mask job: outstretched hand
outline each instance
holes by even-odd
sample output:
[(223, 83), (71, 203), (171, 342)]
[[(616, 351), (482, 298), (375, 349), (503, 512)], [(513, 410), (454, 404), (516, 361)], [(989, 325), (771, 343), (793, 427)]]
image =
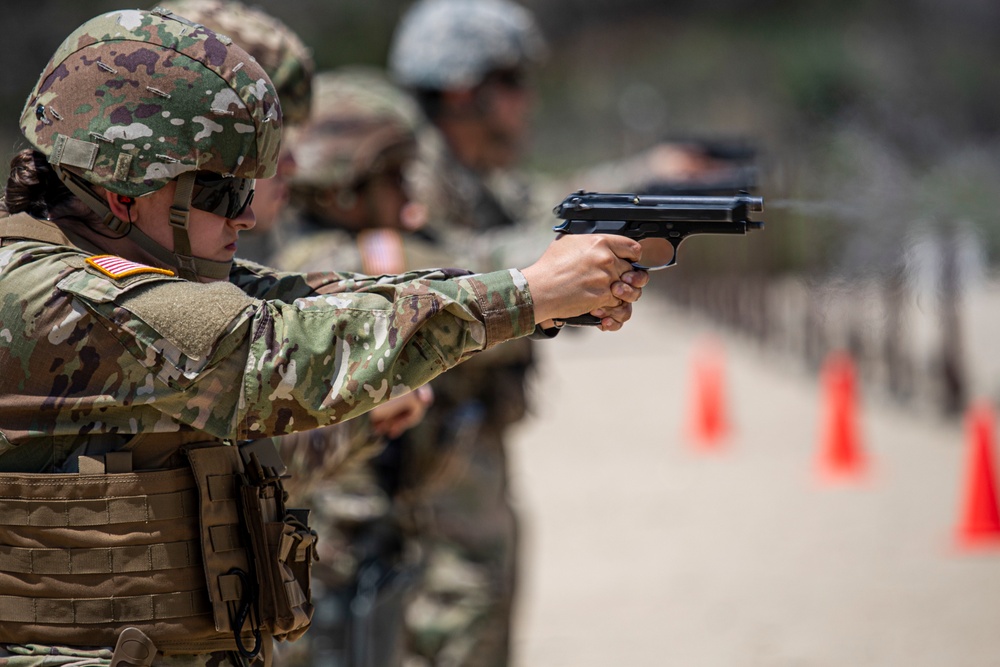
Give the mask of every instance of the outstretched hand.
[(643, 286), (648, 282), (648, 273), (632, 268), (632, 262), (638, 261), (641, 251), (640, 243), (626, 237), (614, 235), (588, 234), (584, 235), (562, 235), (550, 244), (539, 260), (522, 271), (528, 283), (534, 303), (536, 324), (547, 324), (553, 320), (564, 319), (587, 313), (601, 318), (600, 330), (617, 331), (631, 316), (632, 304), (640, 298)]
[(412, 391), (383, 403), (373, 409), (369, 412), (372, 428), (377, 434), (386, 436), (391, 439), (399, 437), (407, 430), (418, 424), (424, 417), (429, 406), (433, 403), (434, 395), (430, 385), (424, 385)]

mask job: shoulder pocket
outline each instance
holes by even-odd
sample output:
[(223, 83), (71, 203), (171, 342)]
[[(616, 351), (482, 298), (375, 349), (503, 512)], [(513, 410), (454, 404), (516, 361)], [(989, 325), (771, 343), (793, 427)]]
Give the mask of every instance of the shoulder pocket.
[(239, 347), (257, 302), (227, 282), (202, 284), (162, 275), (147, 273), (114, 279), (80, 269), (65, 277), (58, 285), (60, 289), (75, 296), (98, 317), (133, 357), (161, 380), (177, 388), (187, 387), (218, 361)]

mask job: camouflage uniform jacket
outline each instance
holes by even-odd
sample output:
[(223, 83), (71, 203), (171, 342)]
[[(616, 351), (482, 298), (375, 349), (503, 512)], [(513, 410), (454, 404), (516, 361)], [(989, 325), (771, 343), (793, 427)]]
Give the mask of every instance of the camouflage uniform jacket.
[(0, 471), (50, 471), (58, 468), (78, 447), (99, 441), (109, 450), (143, 438), (180, 443), (198, 440), (246, 440), (314, 428), (357, 416), (384, 400), (422, 384), (480, 350), (533, 332), (532, 302), (522, 275), (514, 270), (472, 276), (433, 270), (376, 278), (348, 273), (283, 273), (237, 261), (227, 283), (196, 284), (141, 267), (113, 278), (82, 250), (52, 241), (59, 230), (53, 224), (37, 220), (39, 240), (6, 238), (0, 250), (0, 402)]

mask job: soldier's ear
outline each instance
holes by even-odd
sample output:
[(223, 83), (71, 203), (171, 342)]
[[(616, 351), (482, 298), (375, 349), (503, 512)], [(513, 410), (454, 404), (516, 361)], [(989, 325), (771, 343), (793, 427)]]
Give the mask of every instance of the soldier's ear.
[(129, 197), (106, 190), (104, 192), (105, 199), (113, 215), (122, 221), (131, 222), (135, 222), (135, 216), (133, 210), (133, 206), (135, 202), (134, 198)]

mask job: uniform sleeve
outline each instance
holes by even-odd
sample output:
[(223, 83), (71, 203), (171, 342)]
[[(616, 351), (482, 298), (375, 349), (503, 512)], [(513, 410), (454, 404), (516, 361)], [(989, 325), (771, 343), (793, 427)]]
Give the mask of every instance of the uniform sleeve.
[(447, 279), (440, 273), (397, 284), (393, 281), (377, 282), (356, 292), (309, 296), (289, 302), (265, 301), (254, 318), (238, 431), (245, 437), (301, 430), (353, 417), (392, 397), (411, 391), (477, 352), (534, 331), (533, 309), (524, 276), (512, 270)]
[(385, 276), (372, 276), (350, 272), (326, 271), (304, 273), (283, 271), (244, 261), (236, 261), (230, 275), (230, 282), (238, 287), (245, 293), (256, 298), (289, 301), (319, 294), (330, 294), (359, 291), (374, 287), (399, 284), (420, 279), (440, 280), (471, 275), (470, 271), (459, 269), (432, 269)]
[[(60, 282), (61, 289), (74, 295), (99, 321), (149, 378), (142, 390), (142, 404), (219, 438), (251, 439), (313, 428), (353, 417), (392, 397), (415, 388), (477, 352), (507, 340), (530, 334), (534, 328), (533, 307), (525, 279), (517, 270), (450, 278), (444, 273), (425, 272), (419, 280), (344, 278), (329, 281), (339, 289), (356, 289), (323, 295), (305, 287), (294, 287), (306, 296), (286, 300), (253, 298), (229, 283), (200, 284), (170, 279), (148, 279), (110, 289), (107, 280), (79, 272)], [(295, 280), (288, 274), (272, 284), (271, 290)]]

